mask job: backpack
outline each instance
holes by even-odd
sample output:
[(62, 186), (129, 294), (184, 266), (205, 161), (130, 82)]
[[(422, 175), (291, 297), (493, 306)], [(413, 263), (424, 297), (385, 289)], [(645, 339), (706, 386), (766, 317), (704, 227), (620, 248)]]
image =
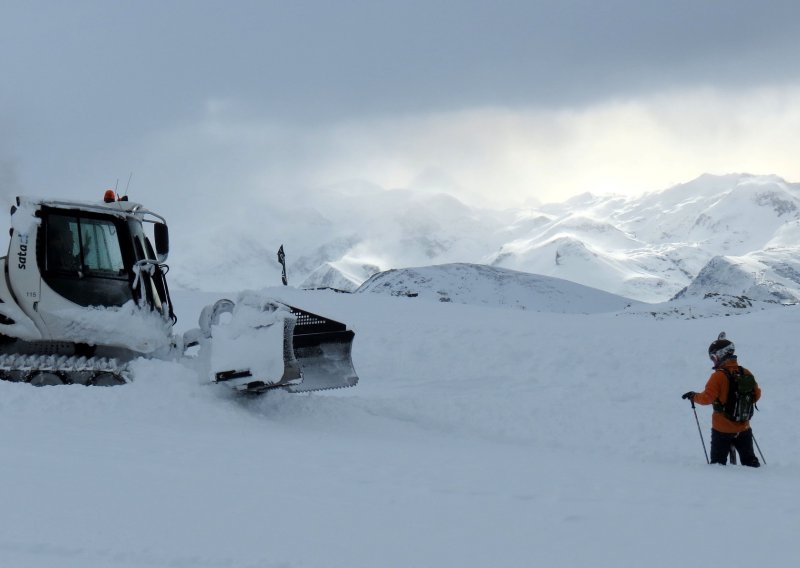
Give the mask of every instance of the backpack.
[(718, 369), (724, 372), (728, 379), (729, 388), (726, 402), (724, 403), (717, 401), (713, 406), (715, 411), (722, 412), (726, 417), (735, 422), (746, 422), (752, 417), (756, 408), (756, 380), (752, 373), (740, 366), (734, 373), (724, 368)]

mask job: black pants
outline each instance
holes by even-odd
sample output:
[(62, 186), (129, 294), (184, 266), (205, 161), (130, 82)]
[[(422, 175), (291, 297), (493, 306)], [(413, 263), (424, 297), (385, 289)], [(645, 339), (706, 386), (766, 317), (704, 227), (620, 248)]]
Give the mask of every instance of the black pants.
[(712, 429), (711, 440), (711, 455), (710, 460), (712, 464), (719, 464), (726, 465), (731, 447), (735, 448), (739, 456), (740, 463), (745, 466), (756, 467), (760, 467), (760, 463), (754, 452), (753, 445), (753, 437), (752, 430), (748, 429), (737, 434), (725, 433)]

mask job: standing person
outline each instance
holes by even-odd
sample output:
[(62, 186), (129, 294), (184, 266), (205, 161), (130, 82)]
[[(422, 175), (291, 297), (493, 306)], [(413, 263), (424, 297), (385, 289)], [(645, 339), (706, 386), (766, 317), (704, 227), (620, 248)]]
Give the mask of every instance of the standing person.
[(742, 465), (753, 467), (760, 467), (760, 463), (754, 452), (753, 445), (753, 435), (749, 421), (756, 403), (761, 398), (761, 390), (751, 372), (738, 364), (734, 345), (722, 331), (717, 340), (709, 345), (708, 353), (714, 369), (703, 392), (688, 391), (681, 397), (703, 405), (713, 404), (710, 462), (725, 465), (732, 446), (737, 450)]

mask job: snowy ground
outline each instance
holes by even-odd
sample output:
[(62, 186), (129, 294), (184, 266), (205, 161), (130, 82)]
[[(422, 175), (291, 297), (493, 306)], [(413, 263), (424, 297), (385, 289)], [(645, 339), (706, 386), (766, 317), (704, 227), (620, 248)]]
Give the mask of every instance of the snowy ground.
[[(4, 433), (0, 458), (0, 565), (14, 567), (314, 567), (743, 566), (796, 566), (800, 508), (797, 409), (800, 397), (794, 370), (795, 331), (800, 323), (798, 308), (780, 308), (741, 316), (685, 320), (656, 320), (643, 315), (563, 315), (375, 296), (274, 289), (286, 301), (348, 322), (356, 331), (353, 358), (362, 382), (357, 387), (330, 393), (237, 398), (220, 386), (202, 384), (190, 370), (177, 363), (138, 361), (135, 383), (116, 388), (41, 387), (0, 382), (0, 426)], [(765, 393), (753, 428), (769, 465), (758, 470), (706, 465), (694, 416), (681, 393), (702, 388), (710, 371), (705, 349), (723, 328), (736, 343), (741, 363), (753, 369)], [(175, 292), (182, 327), (192, 326), (201, 305), (215, 296)], [(697, 410), (708, 445), (710, 410)]]

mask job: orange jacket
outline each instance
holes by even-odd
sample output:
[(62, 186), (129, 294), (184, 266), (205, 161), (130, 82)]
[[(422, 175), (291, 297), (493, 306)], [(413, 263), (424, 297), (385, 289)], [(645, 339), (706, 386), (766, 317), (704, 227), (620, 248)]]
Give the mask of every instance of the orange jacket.
[[(729, 387), (728, 379), (725, 373), (720, 369), (724, 368), (734, 372), (739, 366), (735, 357), (722, 363), (718, 369), (713, 372), (708, 381), (703, 392), (694, 394), (694, 402), (701, 405), (708, 405), (718, 401), (724, 404), (727, 399)], [(712, 415), (712, 428), (720, 432), (727, 433), (736, 433), (741, 432), (750, 428), (749, 422), (739, 423), (733, 421), (726, 417), (723, 412), (714, 411)], [(756, 402), (761, 398), (761, 390), (756, 382), (755, 393)]]

